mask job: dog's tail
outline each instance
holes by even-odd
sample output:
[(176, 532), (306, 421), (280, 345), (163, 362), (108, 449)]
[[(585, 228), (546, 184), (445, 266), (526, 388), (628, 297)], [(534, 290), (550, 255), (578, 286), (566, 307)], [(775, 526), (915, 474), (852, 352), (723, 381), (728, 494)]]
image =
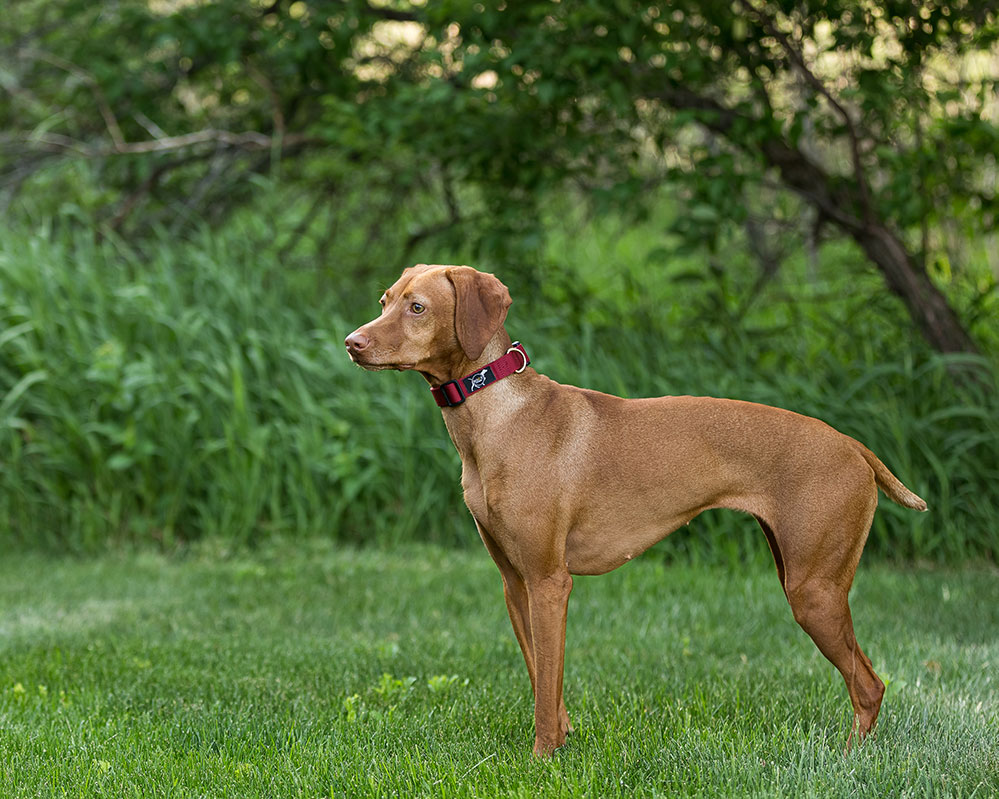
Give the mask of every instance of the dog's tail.
[(925, 501), (906, 487), (884, 464), (873, 452), (857, 441), (860, 452), (874, 472), (876, 483), (892, 501), (902, 506), (921, 511), (927, 511), (927, 505)]

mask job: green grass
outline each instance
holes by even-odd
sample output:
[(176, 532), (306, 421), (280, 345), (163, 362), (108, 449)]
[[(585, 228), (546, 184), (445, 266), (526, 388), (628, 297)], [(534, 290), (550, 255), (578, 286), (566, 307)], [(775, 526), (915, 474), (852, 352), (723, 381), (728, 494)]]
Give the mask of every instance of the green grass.
[(648, 556), (606, 577), (577, 579), (570, 607), (566, 683), (567, 702), (578, 732), (553, 760), (532, 759), (532, 712), (526, 673), (505, 613), (498, 574), (484, 553), (409, 546), (393, 550), (352, 550), (312, 541), (308, 546), (267, 548), (251, 556), (206, 548), (185, 558), (122, 554), (83, 561), (8, 554), (0, 565), (0, 791), (3, 797), (582, 796), (996, 796), (999, 788), (999, 575), (992, 571), (921, 570), (862, 565), (852, 599), (858, 635), (889, 687), (876, 736), (844, 758), (842, 751), (851, 718), (843, 682), (793, 621), (771, 567), (755, 562), (746, 572), (676, 565)]

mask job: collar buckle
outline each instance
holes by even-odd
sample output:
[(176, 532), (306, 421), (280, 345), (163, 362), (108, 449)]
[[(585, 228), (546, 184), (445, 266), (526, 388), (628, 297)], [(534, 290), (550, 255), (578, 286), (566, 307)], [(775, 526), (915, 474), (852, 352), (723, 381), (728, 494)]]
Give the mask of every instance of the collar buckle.
[(452, 380), (441, 385), (437, 390), (433, 391), (433, 395), (439, 407), (455, 407), (463, 403), (467, 397), (462, 388), (458, 380)]

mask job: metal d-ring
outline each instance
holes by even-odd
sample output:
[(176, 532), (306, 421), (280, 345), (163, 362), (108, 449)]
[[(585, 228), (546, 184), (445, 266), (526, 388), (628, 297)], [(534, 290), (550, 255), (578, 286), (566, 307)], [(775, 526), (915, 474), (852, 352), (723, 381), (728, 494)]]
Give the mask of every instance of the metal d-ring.
[(519, 373), (523, 372), (526, 368), (528, 364), (528, 360), (526, 354), (521, 350), (515, 346), (512, 346), (508, 349), (506, 354), (513, 352), (520, 354), (523, 360), (523, 365), (513, 373)]

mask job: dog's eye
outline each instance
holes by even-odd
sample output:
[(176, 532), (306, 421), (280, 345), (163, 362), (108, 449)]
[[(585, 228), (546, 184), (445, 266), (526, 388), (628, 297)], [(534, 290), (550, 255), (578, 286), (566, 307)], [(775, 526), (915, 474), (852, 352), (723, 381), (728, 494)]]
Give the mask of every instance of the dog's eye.
[(414, 314), (422, 314), (425, 310), (425, 306), (417, 302), (411, 304), (411, 309)]

